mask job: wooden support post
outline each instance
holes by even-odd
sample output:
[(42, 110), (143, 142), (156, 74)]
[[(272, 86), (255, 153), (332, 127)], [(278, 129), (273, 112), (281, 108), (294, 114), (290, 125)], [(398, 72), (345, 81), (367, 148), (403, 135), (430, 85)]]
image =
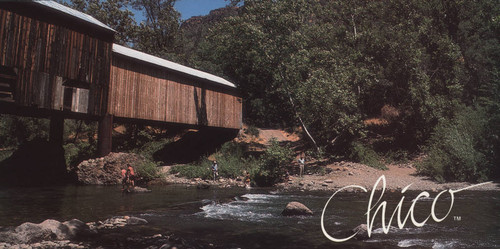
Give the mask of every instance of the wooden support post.
[(49, 138), (49, 142), (57, 144), (62, 146), (63, 144), (64, 121), (64, 116), (55, 114), (50, 117), (50, 127)]
[(107, 114), (102, 117), (101, 117), (99, 121), (98, 132), (98, 153), (100, 157), (106, 156), (107, 155), (111, 152), (112, 148), (112, 140), (113, 116), (108, 114)]

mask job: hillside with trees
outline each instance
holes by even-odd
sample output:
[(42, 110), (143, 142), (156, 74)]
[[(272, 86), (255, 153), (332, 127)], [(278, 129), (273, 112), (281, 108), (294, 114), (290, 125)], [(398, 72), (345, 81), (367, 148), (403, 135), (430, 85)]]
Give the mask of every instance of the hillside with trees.
[(239, 15), (228, 18), (213, 28), (200, 51), (203, 58), (219, 65), (223, 73), (237, 84), (245, 99), (245, 118), (248, 123), (265, 127), (276, 126), (280, 127), (301, 126), (312, 147), (317, 146), (323, 156), (349, 158), (362, 161), (366, 153), (373, 150), (379, 155), (406, 155), (422, 151), (429, 155), (420, 166), (421, 172), (432, 175), (439, 180), (484, 180), (498, 172), (499, 140), (499, 60), (499, 6), (493, 1), (470, 2), (466, 1), (386, 1), (382, 2), (306, 1), (245, 1)]
[[(244, 100), (244, 122), (252, 126), (287, 129), (299, 128), (311, 156), (331, 160), (351, 160), (365, 163), (408, 159), (423, 152), (427, 157), (418, 166), (419, 171), (441, 181), (482, 181), (498, 177), (500, 172), (500, 5), (494, 0), (470, 1), (413, 0), (399, 1), (318, 1), (295, 0), (264, 1), (250, 0), (230, 1), (227, 8), (212, 12), (208, 17), (197, 17), (181, 22), (179, 13), (172, 7), (176, 0), (127, 0), (91, 1), (71, 0), (71, 7), (90, 14), (117, 30), (116, 42), (158, 56), (221, 76), (236, 84)], [(19, 144), (20, 131), (12, 131), (16, 121), (1, 117), (3, 147)], [(144, 12), (145, 20), (137, 24), (131, 9)], [(132, 127), (140, 134), (149, 139), (165, 137), (152, 135), (143, 129)]]

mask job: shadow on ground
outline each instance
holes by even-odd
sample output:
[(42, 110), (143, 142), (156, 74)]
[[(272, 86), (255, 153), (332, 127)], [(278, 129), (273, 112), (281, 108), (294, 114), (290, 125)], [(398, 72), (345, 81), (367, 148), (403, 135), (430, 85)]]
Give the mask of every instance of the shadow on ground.
[(59, 145), (42, 140), (34, 140), (23, 144), (8, 158), (0, 162), (0, 185), (15, 186), (38, 186), (59, 185), (69, 183), (71, 178), (67, 171), (63, 147)]
[(153, 155), (155, 161), (161, 161), (165, 164), (169, 165), (176, 164), (183, 164), (192, 162), (197, 160), (203, 156), (207, 156), (215, 152), (222, 144), (235, 138), (238, 134), (238, 130), (232, 130), (212, 128), (203, 128), (199, 130), (191, 130), (184, 134), (182, 138), (172, 143), (167, 144), (166, 146), (155, 153)]

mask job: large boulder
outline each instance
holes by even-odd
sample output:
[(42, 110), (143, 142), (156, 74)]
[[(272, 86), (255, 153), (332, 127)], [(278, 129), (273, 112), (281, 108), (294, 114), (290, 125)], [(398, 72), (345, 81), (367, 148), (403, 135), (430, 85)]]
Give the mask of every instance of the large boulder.
[(284, 216), (311, 215), (313, 215), (313, 212), (303, 204), (299, 202), (291, 202), (289, 203), (288, 203), (284, 210), (283, 210), (281, 214)]
[(104, 157), (84, 161), (78, 165), (75, 171), (78, 182), (88, 185), (112, 185), (121, 184), (121, 170), (126, 168), (130, 165), (137, 165), (147, 160), (140, 155), (128, 153), (111, 153)]
[(89, 227), (83, 222), (76, 219), (62, 223), (56, 220), (48, 219), (38, 224), (28, 222), (24, 223), (9, 231), (0, 233), (0, 241), (17, 244), (26, 243), (33, 243), (50, 240), (69, 240), (74, 238), (80, 234), (87, 232), (89, 232)]

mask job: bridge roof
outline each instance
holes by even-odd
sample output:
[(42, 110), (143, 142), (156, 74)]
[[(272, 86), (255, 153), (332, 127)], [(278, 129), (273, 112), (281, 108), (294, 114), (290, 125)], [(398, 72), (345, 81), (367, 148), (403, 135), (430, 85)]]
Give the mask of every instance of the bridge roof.
[(210, 81), (219, 84), (235, 88), (237, 87), (234, 84), (222, 78), (202, 71), (185, 66), (148, 54), (132, 49), (117, 44), (113, 44), (113, 52), (120, 54), (124, 56), (134, 58), (138, 60), (153, 64), (171, 70), (192, 76)]
[(81, 12), (68, 7), (58, 3), (54, 1), (44, 0), (33, 0), (34, 3), (44, 6), (65, 14), (82, 20), (93, 25), (95, 25), (110, 31), (117, 32), (111, 28), (90, 15)]

